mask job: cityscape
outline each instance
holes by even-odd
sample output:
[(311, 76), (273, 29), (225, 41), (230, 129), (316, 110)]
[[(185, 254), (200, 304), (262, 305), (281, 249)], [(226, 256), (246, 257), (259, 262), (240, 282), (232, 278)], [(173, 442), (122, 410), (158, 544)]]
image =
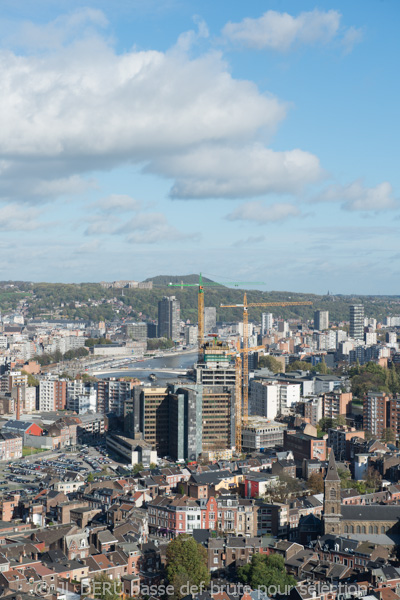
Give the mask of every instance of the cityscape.
[(0, 18), (0, 600), (400, 600), (400, 186), (398, 162), (399, 110), (400, 3), (396, 0), (268, 0), (218, 2), (206, 0), (2, 0)]
[[(1, 317), (0, 322), (0, 382), (1, 588), (4, 596), (75, 598), (146, 597), (217, 597), (221, 594), (241, 598), (249, 594), (295, 598), (313, 594), (316, 586), (322, 598), (384, 597), (384, 589), (395, 595), (400, 572), (397, 555), (400, 505), (400, 307), (394, 298), (385, 318), (373, 317), (382, 310), (381, 305), (332, 296), (298, 300), (250, 302), (260, 292), (236, 290), (196, 275), (176, 277), (177, 284), (158, 276), (144, 282), (125, 280), (80, 286), (80, 300), (69, 304), (69, 310), (91, 310), (95, 316), (108, 305), (113, 316), (103, 320), (64, 316), (65, 301), (57, 283), (40, 286), (27, 282), (0, 282)], [(135, 296), (156, 293), (156, 303), (135, 311)], [(317, 306), (338, 304), (348, 318), (333, 321), (330, 311)], [(218, 306), (208, 306), (212, 288), (222, 300)], [(65, 300), (78, 286), (62, 286)], [(227, 309), (236, 311), (237, 319), (223, 319)], [(183, 317), (198, 312), (194, 321)]]

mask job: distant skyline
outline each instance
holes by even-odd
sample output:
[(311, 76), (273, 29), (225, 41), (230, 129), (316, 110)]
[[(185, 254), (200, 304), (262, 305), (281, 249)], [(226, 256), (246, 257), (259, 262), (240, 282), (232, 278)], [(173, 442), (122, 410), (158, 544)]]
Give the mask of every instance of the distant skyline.
[(395, 0), (310, 1), (284, 0), (215, 3), (210, 0), (87, 0), (81, 3), (74, 0), (3, 0), (0, 22), (0, 280), (75, 282), (127, 279), (143, 280), (156, 275), (202, 273), (217, 281), (266, 281), (265, 289), (323, 294), (399, 294), (400, 256), (400, 188), (397, 145), (400, 131), (398, 111), (399, 3)]

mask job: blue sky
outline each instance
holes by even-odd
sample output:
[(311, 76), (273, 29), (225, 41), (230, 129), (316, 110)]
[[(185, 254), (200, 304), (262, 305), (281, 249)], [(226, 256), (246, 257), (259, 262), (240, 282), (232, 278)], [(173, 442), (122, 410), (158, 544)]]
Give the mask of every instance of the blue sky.
[(400, 10), (398, 0), (287, 1), (129, 0), (102, 1), (48, 0), (3, 0), (0, 23), (0, 279), (71, 282), (145, 278), (160, 274), (181, 274), (202, 272), (219, 280), (266, 281), (265, 289), (326, 293), (397, 294), (399, 273), (400, 189), (397, 144), (399, 137), (398, 21)]

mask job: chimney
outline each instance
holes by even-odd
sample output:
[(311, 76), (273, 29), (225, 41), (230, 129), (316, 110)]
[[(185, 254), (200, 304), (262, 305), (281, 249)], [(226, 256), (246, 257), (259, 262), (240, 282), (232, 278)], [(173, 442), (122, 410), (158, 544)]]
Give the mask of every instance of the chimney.
[(17, 386), (17, 390), (16, 407), (16, 420), (19, 421), (20, 419), (20, 415), (21, 411), (20, 406), (20, 400), (21, 390), (20, 386)]

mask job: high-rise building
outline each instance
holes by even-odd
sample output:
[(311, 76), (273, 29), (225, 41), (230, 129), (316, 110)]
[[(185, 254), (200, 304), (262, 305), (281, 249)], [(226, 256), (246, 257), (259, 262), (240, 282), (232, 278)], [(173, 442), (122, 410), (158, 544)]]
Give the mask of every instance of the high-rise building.
[(273, 314), (271, 313), (262, 313), (262, 335), (264, 335), (273, 328)]
[(314, 312), (314, 329), (315, 329), (319, 331), (323, 331), (329, 328), (329, 311), (318, 310)]
[(355, 339), (359, 339), (364, 340), (364, 305), (350, 305), (350, 331), (349, 333), (351, 338)]
[(390, 411), (388, 411), (389, 396), (383, 392), (368, 392), (367, 396), (364, 398), (363, 409), (363, 427), (364, 431), (368, 431), (375, 437), (382, 438), (383, 430), (388, 427), (389, 418)]
[(59, 380), (55, 378), (49, 378), (40, 380), (39, 389), (39, 411), (48, 412), (46, 411), (65, 410), (67, 403), (67, 380)]
[(165, 296), (158, 303), (158, 336), (168, 338), (178, 342), (180, 338), (180, 304), (174, 295), (169, 297)]

